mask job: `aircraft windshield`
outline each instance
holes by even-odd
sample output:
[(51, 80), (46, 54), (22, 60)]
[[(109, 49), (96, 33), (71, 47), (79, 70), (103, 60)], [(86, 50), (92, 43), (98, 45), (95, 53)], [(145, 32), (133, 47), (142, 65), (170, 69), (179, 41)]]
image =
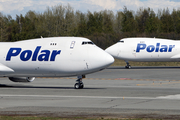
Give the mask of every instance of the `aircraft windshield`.
[(123, 43), (125, 42), (123, 40), (119, 40), (121, 41), (117, 41)]
[(83, 43), (82, 41), (82, 45), (84, 45), (89, 44), (94, 45), (94, 43), (90, 41), (86, 42), (85, 40)]

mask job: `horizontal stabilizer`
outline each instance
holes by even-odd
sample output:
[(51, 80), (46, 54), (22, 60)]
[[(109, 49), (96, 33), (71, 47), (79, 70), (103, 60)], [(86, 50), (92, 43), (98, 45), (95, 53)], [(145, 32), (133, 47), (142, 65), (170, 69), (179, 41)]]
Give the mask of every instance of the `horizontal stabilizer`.
[(180, 59), (180, 54), (178, 54), (171, 57), (173, 59)]
[(14, 70), (0, 63), (0, 72), (14, 72)]

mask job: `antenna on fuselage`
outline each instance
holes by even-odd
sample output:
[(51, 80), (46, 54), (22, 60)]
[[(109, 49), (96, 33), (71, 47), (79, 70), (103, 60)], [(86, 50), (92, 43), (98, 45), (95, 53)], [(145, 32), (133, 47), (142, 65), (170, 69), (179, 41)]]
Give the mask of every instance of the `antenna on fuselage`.
[(43, 39), (42, 35), (41, 38), (42, 39)]

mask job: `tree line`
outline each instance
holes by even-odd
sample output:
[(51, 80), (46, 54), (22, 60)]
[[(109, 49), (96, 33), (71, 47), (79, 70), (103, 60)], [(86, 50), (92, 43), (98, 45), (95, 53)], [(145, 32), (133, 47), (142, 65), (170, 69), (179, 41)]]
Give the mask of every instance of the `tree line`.
[(91, 13), (93, 12), (87, 11), (85, 14), (80, 11), (74, 11), (70, 5), (65, 6), (61, 5), (56, 5), (58, 6), (48, 7), (43, 13), (39, 13), (34, 11), (29, 11), (24, 15), (16, 15), (16, 18), (14, 19), (9, 15), (3, 15), (0, 11), (0, 41), (17, 41), (36, 38), (45, 37), (71, 36), (85, 37), (91, 39), (95, 44), (104, 49), (109, 46), (113, 44), (119, 40), (123, 38), (132, 37), (153, 37), (171, 39), (177, 40), (180, 39), (180, 10), (175, 9), (170, 13), (169, 8), (163, 9), (159, 9), (156, 14), (151, 8), (140, 8), (135, 12), (124, 7), (123, 11), (117, 11), (115, 14), (112, 10), (107, 10)]

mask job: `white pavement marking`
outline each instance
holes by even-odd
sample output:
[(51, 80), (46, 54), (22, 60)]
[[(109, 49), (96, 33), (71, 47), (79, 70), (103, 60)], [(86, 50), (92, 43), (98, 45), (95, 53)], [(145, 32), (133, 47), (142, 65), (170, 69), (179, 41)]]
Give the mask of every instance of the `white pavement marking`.
[(174, 95), (162, 96), (157, 97), (157, 98), (162, 99), (180, 99), (180, 94), (176, 94), (178, 95)]
[(53, 95), (16, 95), (0, 94), (1, 97), (37, 97), (52, 98), (84, 98), (99, 99), (153, 99), (151, 100), (155, 99), (153, 100), (158, 99), (166, 99), (179, 100), (180, 98), (180, 94), (174, 95), (163, 96), (155, 97), (121, 97), (105, 96), (69, 96)]

